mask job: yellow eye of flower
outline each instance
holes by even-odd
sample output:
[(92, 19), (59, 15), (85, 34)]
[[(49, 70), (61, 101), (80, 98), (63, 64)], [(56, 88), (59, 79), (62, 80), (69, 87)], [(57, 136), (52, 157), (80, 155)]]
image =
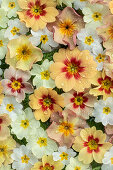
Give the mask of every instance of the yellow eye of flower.
[(36, 5), (32, 7), (31, 10), (32, 14), (35, 16), (37, 16), (41, 14), (42, 12), (42, 8), (41, 10), (40, 6), (36, 6)]
[(7, 110), (10, 112), (14, 110), (14, 108), (13, 104), (7, 104), (6, 109)]
[(49, 107), (52, 103), (51, 99), (49, 98), (45, 98), (43, 101), (43, 105)]
[(50, 76), (50, 74), (48, 70), (44, 70), (46, 71), (41, 72), (41, 79), (49, 80)]
[(15, 2), (9, 2), (9, 3), (8, 7), (12, 9), (15, 8)]
[(72, 74), (74, 74), (78, 72), (78, 66), (76, 64), (72, 64), (72, 63), (67, 66), (67, 71)]
[(103, 109), (103, 113), (107, 115), (111, 112), (111, 109), (108, 107), (104, 107)]
[(28, 162), (30, 159), (27, 155), (23, 155), (25, 156), (21, 157), (22, 163), (24, 163), (28, 164)]
[(108, 35), (110, 35), (110, 39), (113, 39), (113, 25), (109, 27), (107, 31)]
[(72, 36), (74, 32), (75, 28), (76, 30), (76, 26), (77, 25), (73, 24), (71, 20), (67, 20), (63, 23), (59, 23), (61, 24), (59, 25), (61, 34), (69, 36)]
[(16, 56), (19, 61), (20, 59), (25, 60), (25, 61), (29, 59), (32, 52), (31, 53), (31, 49), (28, 49), (30, 48), (26, 45), (23, 45), (17, 49), (16, 52)]
[(82, 105), (83, 103), (83, 97), (79, 96), (78, 95), (75, 99), (75, 101), (74, 101), (76, 105)]
[(65, 136), (69, 136), (67, 135), (72, 134), (74, 133), (74, 125), (71, 123), (65, 122), (63, 122), (59, 125), (58, 130), (59, 132), (64, 133)]
[(93, 36), (90, 36), (85, 38), (85, 42), (87, 45), (91, 45), (94, 41), (92, 37)]
[(0, 41), (0, 47), (4, 46), (3, 45), (3, 41), (1, 39)]
[(102, 16), (101, 13), (97, 12), (95, 12), (92, 16), (92, 17), (94, 20), (95, 21), (100, 21)]
[(108, 79), (106, 79), (102, 81), (102, 87), (107, 90), (109, 90), (110, 86), (111, 88), (112, 82)]
[(61, 161), (65, 160), (68, 160), (68, 154), (64, 152), (61, 154), (60, 153)]
[(43, 44), (47, 44), (46, 43), (48, 40), (48, 36), (46, 35), (41, 35), (40, 42), (42, 42)]
[(111, 160), (111, 164), (113, 164), (113, 157), (109, 160)]
[(41, 136), (37, 142), (37, 144), (41, 145), (40, 146), (40, 147), (47, 146), (47, 138), (43, 138)]
[(5, 154), (7, 154), (7, 146), (5, 145), (0, 145), (0, 155)]
[(11, 84), (12, 89), (17, 90), (19, 90), (21, 87), (21, 83), (18, 81), (14, 80)]
[(100, 63), (105, 61), (105, 55), (99, 54), (96, 58), (96, 60)]
[(25, 119), (27, 120), (21, 120), (21, 122), (20, 126), (24, 128), (24, 129), (28, 128), (29, 124), (29, 120)]
[(14, 26), (10, 32), (11, 32), (13, 36), (17, 34), (20, 30), (20, 29)]
[(74, 170), (81, 170), (81, 167), (76, 166)]
[(90, 150), (97, 150), (98, 147), (98, 143), (93, 139), (91, 139), (88, 143), (88, 148), (89, 146)]
[(54, 166), (52, 166), (48, 163), (46, 163), (43, 168), (43, 166), (40, 167), (40, 170), (54, 170)]

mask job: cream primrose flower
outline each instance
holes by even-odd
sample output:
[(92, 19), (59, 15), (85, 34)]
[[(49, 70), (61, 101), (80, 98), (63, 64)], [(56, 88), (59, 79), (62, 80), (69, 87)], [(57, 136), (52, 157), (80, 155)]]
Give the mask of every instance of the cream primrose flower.
[(2, 163), (2, 167), (1, 165), (0, 170), (12, 170), (11, 165), (4, 166)]
[(25, 137), (27, 139), (29, 139), (31, 134), (34, 134), (34, 129), (36, 128), (37, 130), (40, 126), (40, 122), (36, 120), (35, 119), (33, 114), (31, 108), (27, 108), (21, 113), (23, 114), (18, 114), (17, 117), (17, 119), (13, 122), (11, 124), (12, 129), (11, 130), (12, 133), (17, 134), (15, 135), (19, 138), (17, 139), (23, 139)]
[(113, 125), (113, 98), (111, 97), (107, 98), (104, 102), (104, 100), (100, 100), (96, 103), (94, 105), (94, 110), (92, 115), (95, 117), (95, 121), (98, 122), (103, 122), (101, 123), (105, 126), (109, 124), (112, 125)]
[(105, 153), (104, 158), (102, 161), (103, 164), (101, 168), (103, 170), (113, 170), (113, 146), (112, 146), (109, 151)]
[(88, 51), (93, 52), (94, 48), (97, 48), (102, 45), (99, 44), (102, 42), (102, 39), (98, 37), (98, 36), (95, 30), (88, 28), (86, 29), (82, 29), (77, 35), (78, 40), (77, 41), (78, 48), (81, 50), (90, 50)]
[(13, 155), (12, 153), (11, 157), (14, 161), (12, 165), (13, 169), (20, 170), (30, 170), (31, 168), (34, 164), (35, 163), (37, 162), (37, 158), (32, 154), (31, 150), (29, 150), (26, 146), (22, 145), (18, 148), (15, 148), (13, 151)]
[(91, 167), (90, 169), (89, 165), (84, 164), (78, 160), (78, 157), (74, 158), (70, 158), (70, 163), (71, 164), (67, 165), (66, 170), (91, 170)]
[(51, 32), (46, 28), (45, 29), (37, 31), (38, 32), (33, 32), (35, 31), (31, 30), (32, 37), (29, 38), (29, 39), (33, 45), (38, 46), (41, 42), (41, 46), (42, 50), (49, 52), (52, 51), (52, 48), (58, 47), (59, 44), (54, 41), (53, 38), (53, 33)]
[(33, 85), (37, 87), (38, 88), (42, 86), (48, 88), (54, 88), (55, 86), (55, 82), (52, 78), (51, 80), (49, 68), (50, 66), (53, 62), (53, 61), (48, 62), (50, 61), (47, 59), (42, 63), (42, 65), (35, 64), (34, 63), (33, 68), (30, 73), (31, 73), (31, 75), (35, 76), (33, 80)]
[(0, 106), (0, 114), (6, 113), (7, 114), (8, 114), (12, 121), (15, 121), (17, 117), (17, 115), (22, 113), (22, 110), (23, 106), (17, 102), (13, 96), (9, 96), (11, 97), (7, 96), (5, 97), (4, 98), (2, 104)]
[(5, 9), (0, 8), (0, 27), (5, 28), (7, 27), (7, 24), (9, 20), (6, 15), (7, 15), (7, 12), (3, 10)]
[(56, 142), (55, 144), (54, 140), (50, 139), (47, 135), (46, 131), (44, 131), (44, 129), (40, 127), (41, 128), (36, 129), (35, 125), (34, 128), (34, 130), (32, 135), (31, 136), (27, 141), (28, 141), (27, 146), (28, 148), (32, 150), (32, 152), (37, 158), (41, 158), (45, 155), (48, 154), (46, 155), (51, 155), (55, 150), (56, 152), (58, 148)]
[(71, 157), (75, 157), (76, 156), (76, 152), (73, 151), (73, 149), (67, 149), (67, 147), (65, 146), (61, 147), (59, 147), (58, 150), (58, 152), (53, 152), (52, 156), (53, 154), (53, 160), (56, 161), (61, 160), (61, 162), (62, 162), (64, 166), (69, 164), (69, 162)]
[(8, 18), (15, 17), (17, 16), (17, 13), (16, 13), (20, 8), (17, 2), (17, 0), (3, 0), (1, 4), (1, 8), (5, 10), (7, 13)]
[(18, 38), (20, 34), (21, 35), (26, 34), (29, 30), (25, 25), (24, 23), (20, 22), (20, 20), (19, 19), (15, 19), (13, 20), (9, 20), (8, 25), (8, 27), (5, 32), (4, 37), (9, 39), (9, 40)]
[(3, 59), (5, 56), (7, 52), (7, 49), (8, 39), (4, 37), (5, 30), (3, 29), (1, 30), (0, 31), (0, 59)]
[(74, 7), (76, 10), (81, 9), (81, 10), (88, 4), (88, 0), (74, 0)]

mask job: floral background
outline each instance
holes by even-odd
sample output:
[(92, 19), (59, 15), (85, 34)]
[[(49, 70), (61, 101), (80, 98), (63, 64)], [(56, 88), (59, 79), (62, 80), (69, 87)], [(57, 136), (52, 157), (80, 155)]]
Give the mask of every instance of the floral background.
[(113, 0), (22, 0), (0, 0), (0, 170), (91, 170), (113, 170)]

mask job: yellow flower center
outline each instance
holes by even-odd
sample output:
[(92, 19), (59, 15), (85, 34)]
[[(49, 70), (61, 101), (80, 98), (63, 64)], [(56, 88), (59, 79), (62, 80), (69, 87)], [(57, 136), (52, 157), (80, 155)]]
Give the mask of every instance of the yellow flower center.
[(0, 41), (0, 47), (4, 46), (3, 45), (3, 41), (1, 39)]
[(48, 163), (46, 163), (43, 168), (43, 166), (40, 167), (40, 170), (54, 170), (54, 166), (52, 166)]
[(72, 74), (74, 74), (78, 72), (78, 66), (75, 64), (70, 63), (67, 67), (67, 71)]
[(99, 54), (96, 58), (96, 60), (100, 63), (105, 61), (105, 55)]
[(109, 27), (107, 31), (108, 35), (110, 35), (110, 39), (113, 39), (113, 25)]
[(10, 112), (14, 110), (14, 108), (13, 104), (7, 104), (6, 109), (7, 110)]
[(63, 23), (59, 23), (61, 24), (59, 25), (61, 34), (68, 36), (72, 36), (76, 28), (76, 25), (74, 24), (73, 23), (71, 20), (67, 20)]
[(106, 79), (102, 81), (102, 88), (107, 89), (105, 90), (110, 90), (108, 89), (112, 86), (112, 82), (108, 79)]
[(91, 151), (92, 150), (97, 150), (98, 146), (98, 143), (93, 139), (91, 139), (88, 143), (88, 145)]
[(92, 16), (92, 17), (94, 20), (95, 21), (101, 21), (102, 16), (101, 13), (97, 12), (95, 12)]
[(75, 99), (75, 101), (74, 101), (76, 105), (82, 105), (83, 103), (83, 97), (79, 96), (78, 95)]
[(81, 167), (76, 166), (74, 170), (81, 170)]
[(24, 129), (28, 128), (29, 124), (29, 120), (25, 119), (27, 120), (21, 120), (21, 122), (20, 126), (24, 128)]
[(107, 115), (111, 112), (111, 109), (108, 107), (104, 107), (103, 109), (103, 113)]
[(15, 80), (11, 83), (11, 85), (12, 89), (17, 90), (19, 90), (21, 87), (21, 83), (19, 81)]
[(20, 29), (14, 26), (10, 32), (11, 32), (13, 36), (17, 34), (20, 30)]
[(22, 163), (24, 163), (28, 164), (28, 162), (30, 158), (26, 155), (25, 154), (22, 158), (21, 156)]
[(85, 42), (87, 45), (91, 45), (94, 41), (92, 37), (93, 36), (90, 36), (85, 38)]
[(31, 9), (32, 14), (35, 16), (37, 16), (41, 14), (42, 12), (42, 8), (41, 10), (40, 6), (36, 5), (38, 6), (34, 5)]
[(64, 152), (61, 154), (60, 153), (61, 161), (65, 160), (68, 160), (68, 154)]
[(47, 146), (47, 138), (40, 137), (37, 142), (37, 145), (38, 143), (40, 147)]
[(41, 72), (41, 79), (49, 80), (50, 76), (50, 74), (48, 70), (44, 70), (46, 71)]
[(111, 160), (111, 164), (113, 164), (113, 157), (109, 160)]
[(43, 44), (47, 44), (46, 43), (48, 40), (48, 36), (46, 35), (41, 35), (40, 42), (42, 42)]
[(71, 123), (65, 122), (63, 122), (59, 125), (58, 130), (59, 132), (64, 133), (65, 136), (67, 136), (74, 133), (74, 125)]
[(7, 153), (7, 146), (5, 145), (0, 145), (0, 156), (4, 155), (2, 154), (6, 155)]
[(9, 2), (9, 3), (8, 7), (12, 9), (15, 8), (15, 2)]
[(27, 60), (30, 58), (32, 52), (30, 48), (29, 50), (29, 47), (27, 45), (23, 45), (16, 50), (16, 54), (17, 60), (20, 60), (21, 59), (26, 61)]
[(79, 0), (82, 2), (86, 1), (88, 0)]
[(49, 98), (45, 98), (43, 101), (43, 105), (49, 107), (52, 103), (51, 99)]

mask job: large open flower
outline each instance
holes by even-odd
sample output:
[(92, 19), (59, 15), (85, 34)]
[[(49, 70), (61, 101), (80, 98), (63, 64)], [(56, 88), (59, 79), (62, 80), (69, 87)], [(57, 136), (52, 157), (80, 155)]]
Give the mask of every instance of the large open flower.
[(105, 154), (107, 150), (109, 150), (112, 145), (108, 142), (105, 142), (106, 138), (106, 135), (100, 130), (95, 130), (97, 129), (93, 126), (92, 128), (88, 128), (81, 130), (80, 135), (80, 136), (75, 137), (75, 139), (73, 147), (74, 150), (79, 152), (79, 156), (78, 157), (79, 161), (83, 161), (84, 164), (88, 164), (92, 162), (94, 160), (98, 163), (102, 163), (102, 159), (104, 158), (104, 154)]
[(48, 25), (48, 28), (51, 29), (52, 29), (54, 36), (54, 40), (58, 43), (66, 45), (68, 45), (71, 50), (75, 48), (76, 44), (76, 37), (77, 33), (81, 30), (80, 29), (84, 27), (84, 25), (83, 18), (79, 15), (77, 14), (73, 8), (67, 7), (60, 13), (61, 14), (57, 17), (57, 21), (53, 23)]
[(55, 17), (59, 14), (57, 9), (55, 8), (56, 6), (56, 2), (52, 0), (30, 0), (28, 1), (18, 0), (19, 5), (22, 9), (22, 11), (17, 12), (19, 16), (20, 20), (25, 22), (27, 27), (31, 27), (33, 31), (39, 31), (37, 30), (42, 29), (46, 27), (47, 23), (50, 23), (55, 21), (56, 19)]
[(90, 87), (92, 79), (92, 74), (94, 78), (97, 71), (96, 70), (96, 63), (93, 59), (88, 50), (80, 51), (76, 48), (72, 51), (71, 51), (68, 49), (60, 49), (59, 52), (54, 54), (54, 62), (56, 63), (51, 64), (50, 67), (51, 75), (50, 73), (51, 78), (55, 80), (55, 83), (58, 88), (62, 88), (65, 92), (71, 91), (69, 90), (73, 89), (77, 91), (80, 92), (84, 91), (84, 89)]
[(38, 48), (32, 45), (28, 39), (28, 37), (26, 36), (20, 36), (19, 38), (12, 40), (10, 40), (7, 47), (8, 47), (8, 52), (6, 56), (6, 63), (14, 67), (15, 68), (16, 68), (26, 71), (26, 70), (30, 70), (34, 62), (35, 64), (36, 62), (41, 60), (43, 55), (42, 56), (42, 51)]
[(64, 107), (64, 100), (62, 96), (58, 95), (56, 91), (51, 89), (52, 88), (48, 88), (40, 87), (40, 88), (35, 90), (34, 93), (35, 94), (30, 95), (29, 100), (30, 98), (29, 106), (36, 111), (34, 113), (36, 120), (40, 120), (40, 118), (42, 122), (44, 122), (48, 120), (50, 116), (53, 112), (62, 111), (62, 108), (60, 107)]

